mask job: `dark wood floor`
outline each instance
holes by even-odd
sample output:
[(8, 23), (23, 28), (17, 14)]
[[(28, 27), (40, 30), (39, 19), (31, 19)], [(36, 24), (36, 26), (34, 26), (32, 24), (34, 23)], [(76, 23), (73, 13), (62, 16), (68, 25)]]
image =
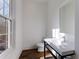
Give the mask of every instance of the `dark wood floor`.
[[(19, 59), (41, 59), (39, 58), (44, 56), (44, 53), (42, 52), (39, 53), (36, 49), (31, 49), (33, 50), (27, 50), (23, 51)], [(46, 52), (46, 55), (50, 54), (48, 53), (50, 52)]]

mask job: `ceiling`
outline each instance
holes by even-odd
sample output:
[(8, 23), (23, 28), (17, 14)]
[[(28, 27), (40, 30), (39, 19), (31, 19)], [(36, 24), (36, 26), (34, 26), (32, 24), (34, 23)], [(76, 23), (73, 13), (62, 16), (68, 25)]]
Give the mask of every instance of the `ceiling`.
[(41, 2), (48, 2), (48, 0), (34, 0), (32, 1)]

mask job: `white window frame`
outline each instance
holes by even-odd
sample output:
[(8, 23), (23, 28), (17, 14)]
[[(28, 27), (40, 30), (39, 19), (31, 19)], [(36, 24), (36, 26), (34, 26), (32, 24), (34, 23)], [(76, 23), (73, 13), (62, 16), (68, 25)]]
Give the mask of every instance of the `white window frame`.
[[(11, 0), (9, 1), (10, 4), (9, 5), (10, 8), (9, 8), (9, 17), (5, 17), (6, 16), (0, 15), (0, 16), (10, 20), (10, 22), (8, 22), (8, 29), (10, 29), (11, 28), (12, 29), (12, 32), (10, 33), (10, 30), (8, 30), (9, 33), (8, 33), (8, 35), (11, 35), (11, 33), (12, 33), (11, 40), (10, 37), (8, 36), (9, 37), (8, 39), (8, 49), (7, 49), (5, 51), (0, 54), (1, 57), (4, 54), (8, 51), (12, 49), (12, 47), (15, 47), (15, 40), (14, 40), (15, 39), (15, 0)], [(12, 24), (12, 27), (9, 25)], [(11, 22), (11, 23), (10, 23)]]

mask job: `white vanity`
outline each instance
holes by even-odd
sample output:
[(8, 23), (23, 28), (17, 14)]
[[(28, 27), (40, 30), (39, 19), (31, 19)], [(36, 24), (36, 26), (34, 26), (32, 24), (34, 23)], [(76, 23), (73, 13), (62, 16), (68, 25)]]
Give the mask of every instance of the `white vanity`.
[[(61, 43), (61, 45), (58, 45), (58, 42), (54, 39), (48, 39), (50, 40), (46, 39), (44, 41), (44, 58), (46, 58), (45, 55), (45, 49), (47, 48), (53, 56), (55, 59), (57, 59), (57, 55), (56, 57), (57, 53), (59, 55), (61, 59), (64, 59), (65, 57), (75, 55), (75, 50), (73, 45), (68, 43)], [(55, 50), (56, 56), (54, 53)]]

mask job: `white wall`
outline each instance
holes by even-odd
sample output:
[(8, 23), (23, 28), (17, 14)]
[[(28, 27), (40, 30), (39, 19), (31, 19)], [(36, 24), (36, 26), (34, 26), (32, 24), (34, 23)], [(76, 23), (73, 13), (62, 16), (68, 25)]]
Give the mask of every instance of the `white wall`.
[(24, 15), (23, 28), (24, 29), (23, 32), (23, 38), (24, 36), (23, 41), (23, 48), (26, 49), (30, 49), (34, 48), (36, 44), (42, 40), (46, 35), (46, 27), (47, 17), (48, 19), (47, 14), (47, 12), (48, 8), (47, 10), (48, 6), (46, 2), (45, 3), (43, 2), (37, 2), (33, 0), (24, 0), (23, 7), (24, 5)]
[(22, 30), (23, 32), (22, 27), (22, 19), (23, 21), (22, 16), (22, 8), (23, 10), (22, 5), (22, 0), (16, 0), (14, 4), (16, 3), (15, 12), (16, 10), (15, 16), (16, 20), (15, 18), (16, 24), (15, 26), (16, 30), (15, 37), (16, 35), (15, 41), (15, 45), (14, 43), (15, 47), (12, 47), (7, 50), (0, 55), (0, 59), (18, 59), (19, 55), (20, 56), (22, 49), (22, 38), (23, 40), (22, 35)]
[(79, 59), (79, 0), (75, 0), (75, 13), (76, 11), (75, 16), (75, 47), (76, 55), (76, 59)]

